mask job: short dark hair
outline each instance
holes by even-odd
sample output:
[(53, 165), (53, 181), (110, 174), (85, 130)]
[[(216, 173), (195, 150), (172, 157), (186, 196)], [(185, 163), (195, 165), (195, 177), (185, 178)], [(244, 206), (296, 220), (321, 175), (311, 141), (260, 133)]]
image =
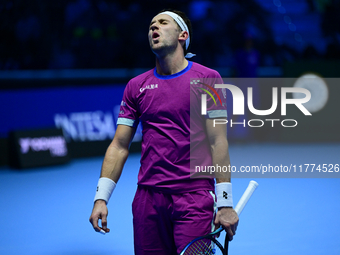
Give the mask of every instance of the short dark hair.
[[(158, 14), (162, 12), (168, 11), (173, 12), (180, 16), (186, 24), (188, 28), (190, 36), (190, 42), (188, 48), (187, 50), (186, 48), (186, 44), (183, 45), (184, 55), (186, 55), (191, 45), (192, 39), (192, 27), (190, 19), (188, 18), (184, 12), (178, 10), (168, 9), (163, 9), (163, 10), (158, 13)], [(177, 24), (180, 29), (181, 29), (179, 25)]]

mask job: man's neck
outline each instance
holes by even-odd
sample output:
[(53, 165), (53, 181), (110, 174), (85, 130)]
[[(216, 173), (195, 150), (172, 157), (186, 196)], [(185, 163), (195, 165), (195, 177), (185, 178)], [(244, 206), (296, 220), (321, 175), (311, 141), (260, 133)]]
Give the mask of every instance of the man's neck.
[(169, 75), (177, 73), (181, 71), (187, 67), (188, 63), (188, 61), (184, 58), (183, 54), (175, 54), (171, 55), (169, 54), (163, 57), (157, 57), (156, 60), (156, 69), (158, 74), (163, 75)]

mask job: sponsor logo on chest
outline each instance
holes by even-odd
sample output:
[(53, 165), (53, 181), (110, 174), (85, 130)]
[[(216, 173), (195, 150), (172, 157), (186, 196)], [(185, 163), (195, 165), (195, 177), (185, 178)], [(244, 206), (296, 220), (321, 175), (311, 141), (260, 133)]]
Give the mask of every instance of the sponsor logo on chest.
[(140, 90), (141, 94), (144, 90), (149, 89), (149, 90), (152, 89), (150, 90), (155, 89), (159, 88), (158, 87), (158, 84), (150, 84), (148, 85), (143, 86), (145, 87), (140, 88)]

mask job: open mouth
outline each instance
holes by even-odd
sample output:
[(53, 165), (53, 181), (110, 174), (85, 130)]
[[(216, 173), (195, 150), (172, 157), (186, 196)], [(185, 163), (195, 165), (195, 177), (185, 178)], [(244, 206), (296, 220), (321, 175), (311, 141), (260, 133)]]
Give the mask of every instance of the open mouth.
[(154, 32), (152, 35), (152, 39), (157, 39), (161, 36), (156, 32)]

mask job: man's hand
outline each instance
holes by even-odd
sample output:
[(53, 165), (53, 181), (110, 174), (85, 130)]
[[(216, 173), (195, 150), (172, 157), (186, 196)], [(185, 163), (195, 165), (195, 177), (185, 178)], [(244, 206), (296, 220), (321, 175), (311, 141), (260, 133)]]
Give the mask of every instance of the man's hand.
[(227, 233), (230, 241), (234, 238), (233, 237), (236, 233), (237, 226), (239, 221), (238, 215), (237, 214), (233, 208), (225, 207), (221, 207), (223, 208), (218, 209), (215, 219), (215, 224), (218, 228), (221, 224)]
[[(107, 203), (103, 200), (97, 200), (94, 205), (92, 212), (92, 213), (89, 220), (93, 227), (96, 232), (101, 232), (101, 230), (105, 231), (105, 233), (107, 233), (111, 230), (107, 228), (107, 222), (108, 210), (106, 204)], [(101, 219), (101, 223), (102, 227), (101, 227), (98, 225), (99, 221), (99, 219)]]

